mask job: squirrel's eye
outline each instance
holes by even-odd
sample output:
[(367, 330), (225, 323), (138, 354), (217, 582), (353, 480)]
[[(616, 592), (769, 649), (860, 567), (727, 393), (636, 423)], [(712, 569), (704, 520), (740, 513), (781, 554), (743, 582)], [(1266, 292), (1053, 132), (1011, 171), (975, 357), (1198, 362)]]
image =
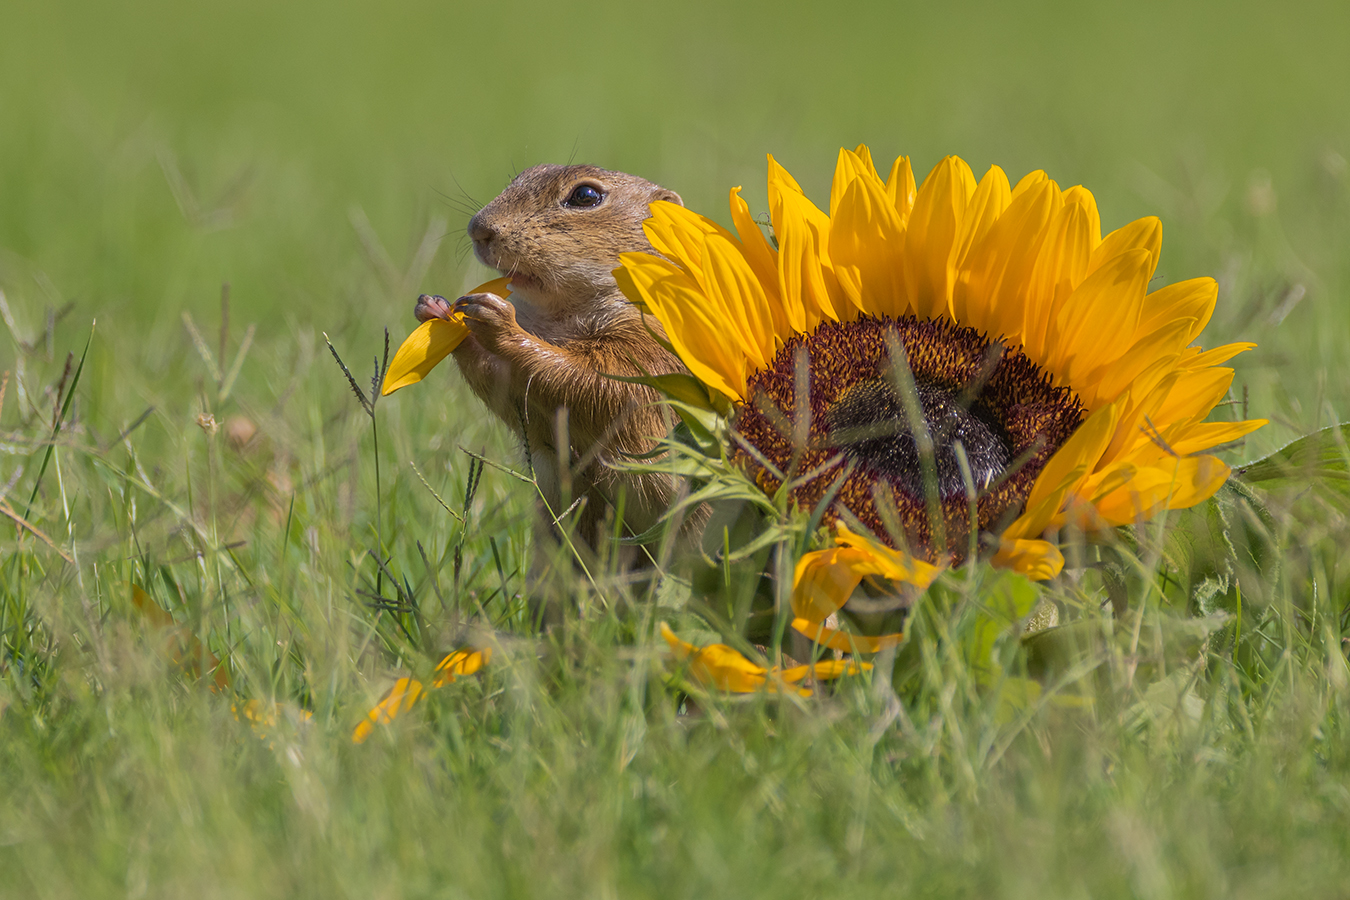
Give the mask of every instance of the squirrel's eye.
[(576, 208), (590, 208), (599, 205), (604, 198), (604, 194), (601, 190), (590, 184), (581, 184), (575, 187), (564, 201), (564, 206)]

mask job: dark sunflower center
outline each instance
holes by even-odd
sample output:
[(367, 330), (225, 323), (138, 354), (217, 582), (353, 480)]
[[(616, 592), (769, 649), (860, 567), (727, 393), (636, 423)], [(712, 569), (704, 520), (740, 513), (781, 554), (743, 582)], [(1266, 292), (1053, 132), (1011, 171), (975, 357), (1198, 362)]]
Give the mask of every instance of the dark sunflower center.
[(1013, 463), (1013, 447), (996, 414), (980, 401), (948, 386), (921, 380), (913, 385), (920, 427), (916, 429), (898, 388), (890, 380), (878, 379), (852, 386), (825, 415), (830, 437), (852, 460), (878, 478), (885, 479), (908, 498), (920, 502), (926, 497), (922, 443), (929, 442), (937, 493), (944, 501), (967, 497), (967, 477), (962, 471), (960, 456), (964, 454), (972, 487), (978, 490), (998, 479)]
[[(931, 560), (947, 554), (962, 559), (974, 532), (998, 532), (1020, 512), (1041, 468), (1082, 422), (1083, 407), (1073, 392), (1055, 386), (1026, 355), (949, 321), (865, 318), (849, 323), (826, 322), (810, 335), (794, 335), (766, 368), (751, 374), (748, 395), (733, 425), (741, 443), (737, 458), (766, 492), (773, 493), (788, 479), (795, 504), (812, 511), (824, 503), (823, 520), (828, 523), (846, 509), (881, 538)], [(972, 520), (970, 489), (975, 491), (975, 515)]]

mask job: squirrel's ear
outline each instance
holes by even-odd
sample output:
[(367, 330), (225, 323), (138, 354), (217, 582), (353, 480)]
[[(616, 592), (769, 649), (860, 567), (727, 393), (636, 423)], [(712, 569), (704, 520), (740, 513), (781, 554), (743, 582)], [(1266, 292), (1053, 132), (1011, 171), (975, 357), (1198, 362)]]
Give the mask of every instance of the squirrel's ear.
[(662, 188), (655, 193), (650, 202), (663, 201), (670, 202), (683, 207), (684, 203), (679, 195), (673, 191)]

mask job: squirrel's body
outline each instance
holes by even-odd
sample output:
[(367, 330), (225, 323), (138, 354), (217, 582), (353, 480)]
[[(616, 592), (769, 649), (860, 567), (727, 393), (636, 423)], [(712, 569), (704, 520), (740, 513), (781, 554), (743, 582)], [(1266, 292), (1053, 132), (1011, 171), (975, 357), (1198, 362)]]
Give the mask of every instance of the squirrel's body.
[[(652, 336), (661, 325), (632, 305), (619, 290), (612, 273), (624, 251), (654, 252), (642, 229), (652, 201), (682, 202), (676, 194), (637, 177), (589, 166), (542, 166), (527, 169), (469, 222), (468, 232), (480, 261), (512, 278), (509, 300), (493, 294), (472, 294), (456, 300), (452, 308), (463, 313), (471, 334), (453, 353), (460, 370), (474, 393), (525, 442), (536, 479), (555, 517), (564, 513), (564, 504), (584, 498), (577, 524), (577, 535), (596, 548), (607, 509), (621, 503), (627, 531), (638, 534), (653, 526), (673, 501), (674, 482), (667, 476), (616, 471), (607, 462), (649, 452), (668, 426), (655, 390), (605, 377), (682, 372), (684, 366)], [(415, 312), (421, 320), (447, 315), (450, 305), (440, 298), (423, 296)]]

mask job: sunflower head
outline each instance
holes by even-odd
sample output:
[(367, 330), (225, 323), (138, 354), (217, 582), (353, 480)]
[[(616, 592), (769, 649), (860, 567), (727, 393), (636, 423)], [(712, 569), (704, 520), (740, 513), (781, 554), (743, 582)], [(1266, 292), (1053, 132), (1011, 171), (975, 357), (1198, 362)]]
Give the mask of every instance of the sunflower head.
[(789, 174), (769, 158), (768, 194), (773, 240), (767, 239), (734, 188), (730, 194), (733, 231), (679, 206), (655, 202), (645, 227), (656, 254), (624, 254), (616, 277), (630, 298), (651, 308), (691, 372), (734, 405), (729, 452), (763, 490), (831, 521), (859, 524), (885, 544), (930, 563), (961, 559), (984, 547), (994, 562), (1040, 578), (1057, 574), (1063, 559), (1048, 537), (1066, 525), (1094, 530), (1136, 522), (1167, 509), (1188, 507), (1211, 496), (1228, 476), (1228, 466), (1202, 451), (1239, 439), (1264, 421), (1207, 421), (1234, 376), (1219, 364), (1253, 345), (1236, 343), (1204, 352), (1194, 344), (1214, 308), (1215, 281), (1201, 277), (1148, 292), (1162, 246), (1159, 220), (1143, 218), (1103, 237), (1094, 196), (1081, 186), (1064, 190), (1039, 171), (1012, 185), (997, 166), (978, 181), (956, 156), (942, 160), (916, 189), (908, 158), (899, 158), (882, 180), (865, 146), (839, 155), (827, 213), (810, 202)]
[[(929, 559), (948, 555), (959, 561), (968, 554), (968, 535), (1000, 531), (1017, 512), (1044, 463), (1081, 423), (1083, 408), (1071, 391), (1055, 386), (1025, 355), (948, 320), (886, 319), (865, 315), (851, 322), (823, 322), (812, 334), (791, 336), (770, 367), (749, 378), (751, 401), (740, 406), (734, 422), (734, 456), (769, 495), (787, 484), (794, 504), (811, 510), (824, 503), (823, 518), (829, 524), (845, 509), (876, 534), (886, 534)], [(805, 480), (792, 475), (804, 472), (820, 473)]]

